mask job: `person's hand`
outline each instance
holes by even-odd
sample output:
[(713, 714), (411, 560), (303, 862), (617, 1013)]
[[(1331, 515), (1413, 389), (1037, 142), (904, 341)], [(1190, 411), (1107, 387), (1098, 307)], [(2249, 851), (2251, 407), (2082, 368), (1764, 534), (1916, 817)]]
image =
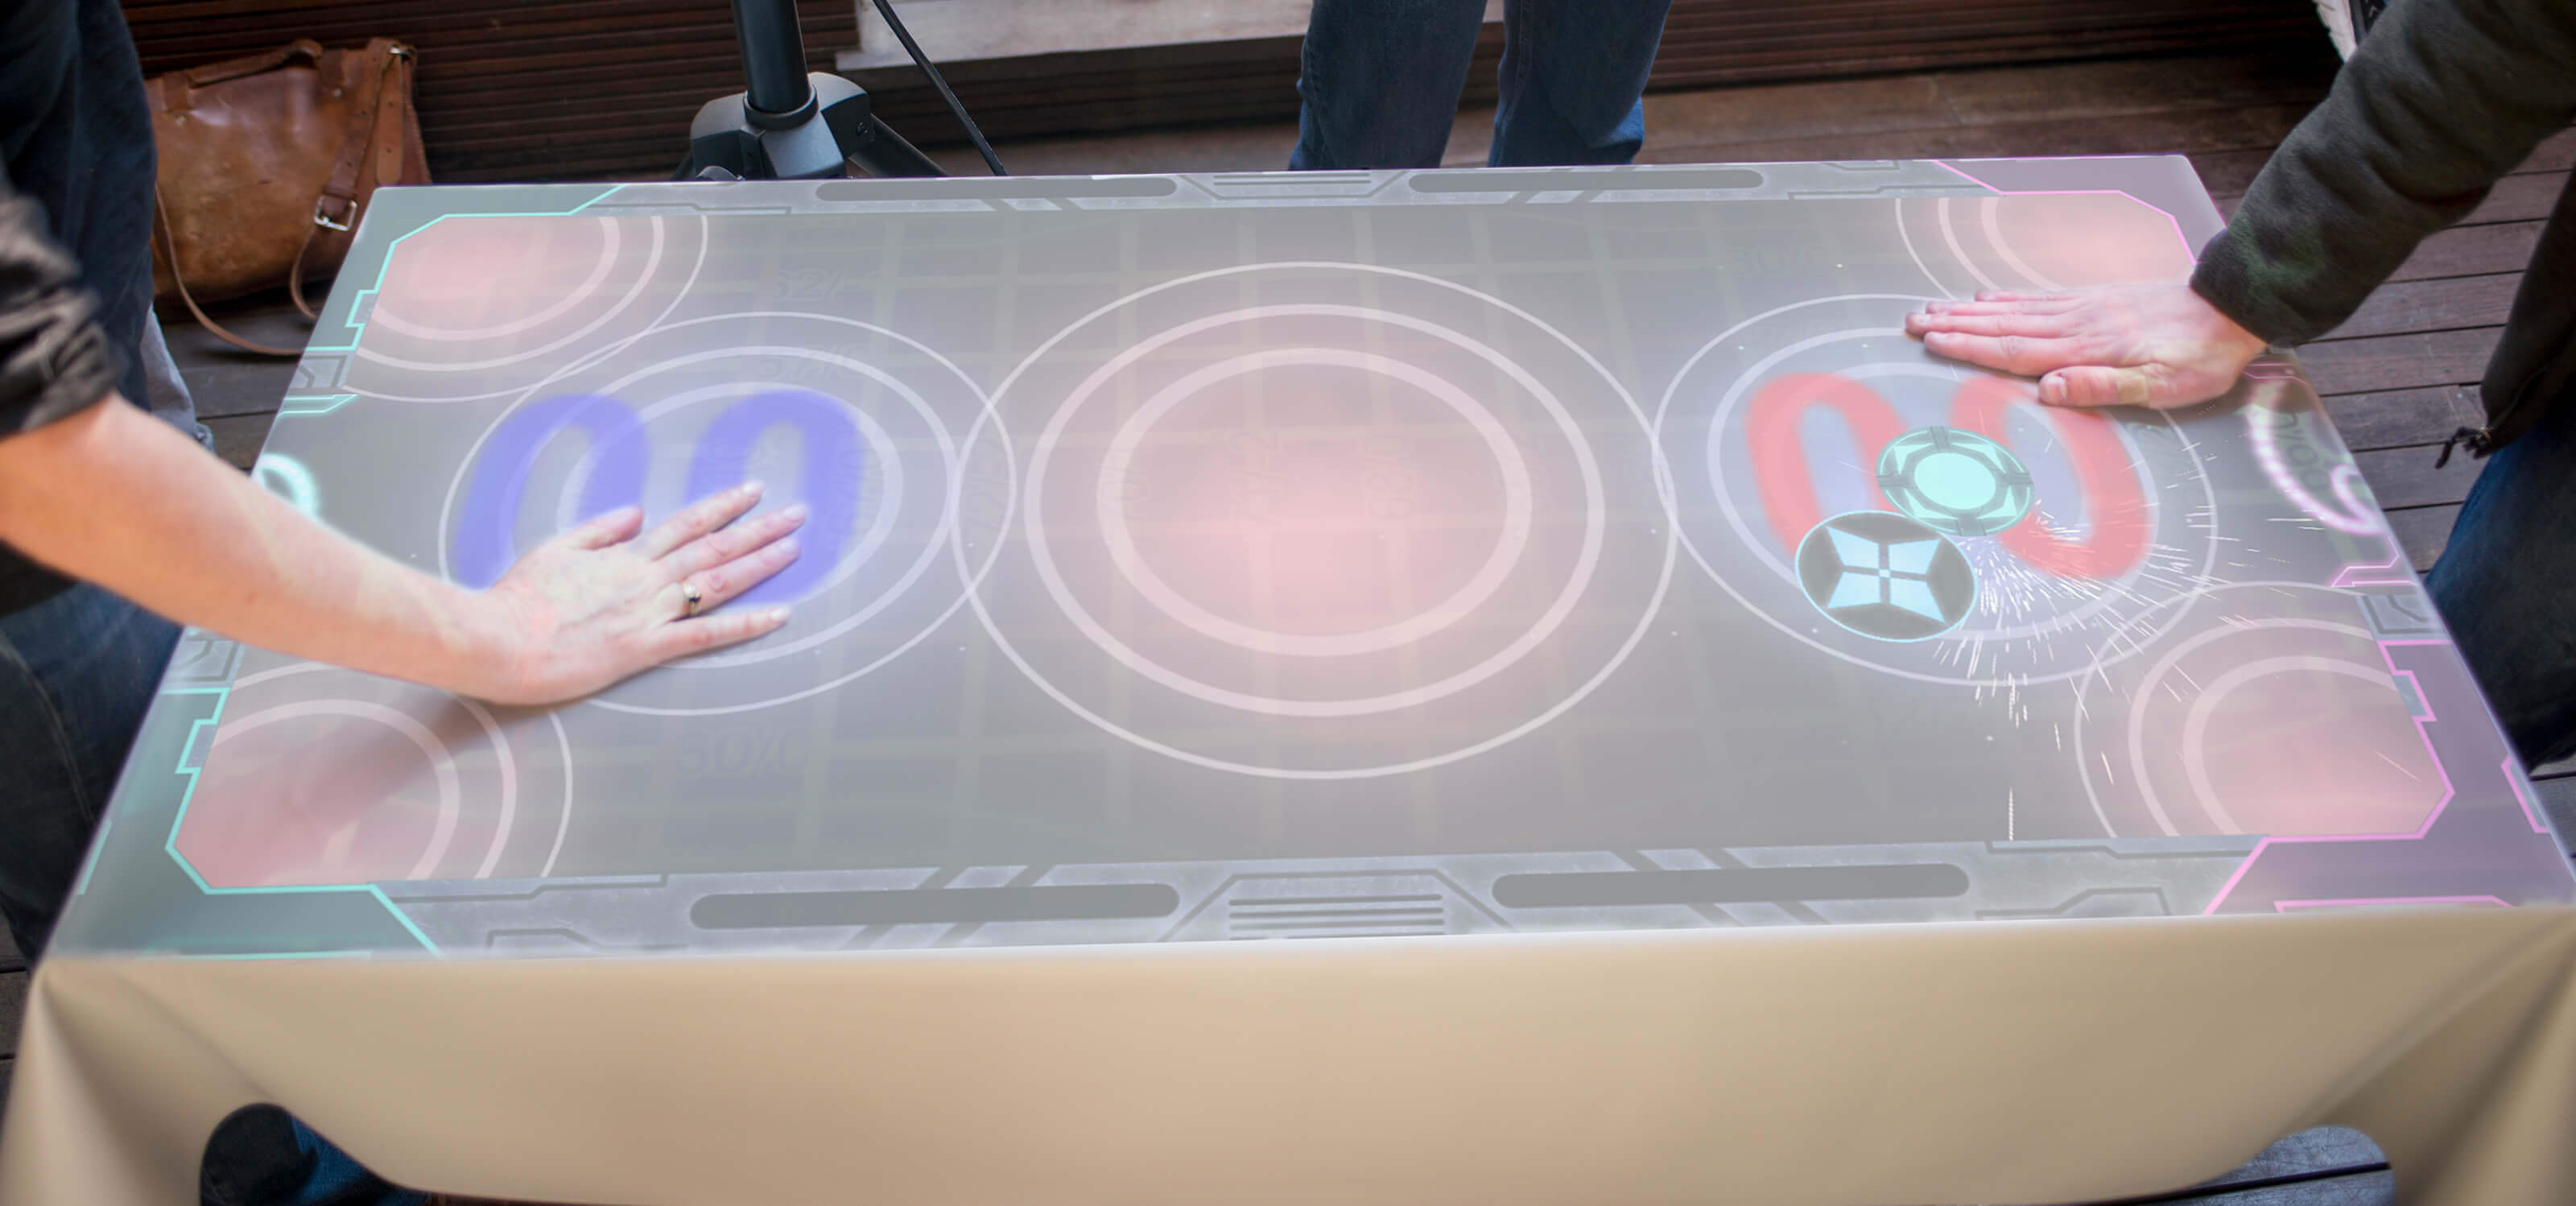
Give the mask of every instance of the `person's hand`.
[(789, 565), (799, 553), (793, 532), (806, 518), (801, 504), (734, 525), (761, 497), (757, 482), (702, 499), (640, 536), (642, 512), (631, 506), (586, 522), (530, 551), (481, 597), (501, 655), (493, 659), (489, 684), (476, 681), (469, 693), (498, 703), (543, 704), (584, 696), (662, 662), (750, 640), (778, 629), (789, 616), (784, 606), (726, 614), (719, 607)]
[(2266, 342), (2228, 318), (2184, 284), (2141, 284), (2053, 294), (1982, 291), (1974, 301), (1931, 302), (1923, 312), (1908, 315), (1905, 329), (1938, 355), (1993, 369), (2040, 378), (2039, 397), (2043, 403), (2081, 407), (2124, 405), (2170, 408), (2205, 402), (2229, 392), (2249, 362), (2266, 349)]

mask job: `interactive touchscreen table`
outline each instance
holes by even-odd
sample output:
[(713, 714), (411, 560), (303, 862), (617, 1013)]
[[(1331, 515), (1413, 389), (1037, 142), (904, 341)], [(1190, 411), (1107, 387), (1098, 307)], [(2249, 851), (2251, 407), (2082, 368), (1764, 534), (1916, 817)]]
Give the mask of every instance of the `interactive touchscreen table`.
[(810, 512), (800, 561), (746, 598), (794, 606), (784, 630), (548, 710), (505, 708), (188, 634), (135, 751), (57, 947), (67, 956), (654, 956), (2309, 912), (2408, 902), (2472, 908), (2570, 902), (2576, 882), (2465, 667), (2292, 359), (2266, 357), (2226, 402), (2174, 413), (2043, 409), (2030, 382), (1940, 360), (1901, 334), (1902, 316), (1934, 299), (2184, 277), (2219, 219), (2180, 158), (1519, 171), (411, 189), (379, 193), (254, 474), (323, 523), (447, 579), (481, 587), (552, 532), (626, 503), (656, 515), (750, 476)]
[(1938, 360), (1898, 332), (1931, 298), (2185, 276), (2214, 222), (2185, 161), (2138, 159), (1526, 173), (1144, 177), (946, 188), (867, 183), (439, 189), (388, 195), (370, 223), (256, 471), (260, 480), (341, 531), (461, 583), (486, 585), (537, 539), (618, 504), (661, 512), (752, 475), (811, 511), (801, 561), (747, 598), (795, 606), (784, 631), (545, 712), (511, 711), (191, 635), (129, 772), (99, 867), (114, 887), (72, 917), (67, 942), (237, 955), (379, 948), (511, 953), (880, 947), (2258, 911), (2384, 900), (2565, 901), (2576, 888), (2475, 688), (2313, 398), (2286, 364), (2259, 370), (2240, 404), (2172, 414), (2043, 410), (2030, 383)]

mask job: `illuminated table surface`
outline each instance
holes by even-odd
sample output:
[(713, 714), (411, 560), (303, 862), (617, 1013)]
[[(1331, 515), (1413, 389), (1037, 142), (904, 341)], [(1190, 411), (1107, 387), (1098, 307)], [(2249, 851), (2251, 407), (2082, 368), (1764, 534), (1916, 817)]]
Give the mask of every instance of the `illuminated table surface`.
[[(338, 531), (478, 587), (562, 526), (629, 502), (659, 514), (749, 476), (810, 509), (802, 560), (750, 597), (795, 606), (781, 632), (548, 710), (501, 708), (188, 633), (140, 738), (38, 989), (0, 1191), (157, 1194), (130, 1166), (245, 1100), (280, 1099), (387, 1172), (444, 1188), (586, 1200), (945, 1201), (1799, 1201), (2112, 1196), (2207, 1176), (2298, 1123), (2365, 1114), (2369, 1079), (2511, 967), (2566, 965), (2568, 913), (2576, 882), (2460, 658), (2291, 358), (2266, 357), (2224, 403), (2171, 413), (2044, 410), (2029, 383), (1932, 358), (1898, 328), (1926, 300), (2184, 277), (2219, 219), (2181, 158), (1460, 172), (403, 189), (377, 195), (254, 476)], [(2168, 1056), (2170, 1084), (2120, 1086), (2150, 1111), (2211, 1091), (2211, 1018), (2230, 1014), (2307, 1094), (2139, 1152), (1976, 1159), (1996, 1113), (1872, 1168), (1795, 1171), (1729, 1113), (1844, 1089), (1731, 1064), (1866, 1004), (1863, 1030), (1924, 1040), (1877, 1093), (1995, 1035)], [(682, 1141), (708, 1101), (641, 1102), (621, 1065), (651, 1033), (672, 1092), (720, 1084), (875, 1122), (824, 1143), (735, 1099), (723, 1116), (768, 1134), (717, 1153)], [(167, 1126), (115, 1121), (105, 1036), (166, 1051)], [(1591, 1091), (1659, 1104), (1553, 1158), (1486, 1145), (1565, 1122)], [(1605, 1053), (1603, 1028), (1700, 1054), (1699, 1078)], [(2061, 1050), (2022, 1072), (2088, 1103), (2114, 1093)], [(2381, 1126), (2408, 1192), (2458, 1192)], [(1745, 993), (1834, 1003), (1744, 1026)], [(1495, 1002), (1505, 987), (1584, 995), (1555, 1013)], [(1991, 961), (1954, 997), (1916, 995), (1961, 962)], [(2139, 992), (2032, 1011), (2134, 974)], [(925, 1138), (979, 1127), (987, 1160)], [(2388, 1015), (2372, 1041), (2319, 1012)], [(1520, 1056), (1446, 1046), (1479, 1026)], [(1857, 1052), (1846, 1015), (1818, 1049)], [(1662, 1153), (1604, 1185), (1600, 1166)]]

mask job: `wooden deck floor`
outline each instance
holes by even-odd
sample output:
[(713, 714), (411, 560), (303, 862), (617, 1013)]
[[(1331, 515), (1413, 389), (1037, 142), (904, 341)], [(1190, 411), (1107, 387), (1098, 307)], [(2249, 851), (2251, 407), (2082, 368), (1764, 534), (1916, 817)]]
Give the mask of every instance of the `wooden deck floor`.
[[(1672, 162), (2157, 153), (2187, 154), (2222, 208), (2231, 208), (2273, 148), (2330, 84), (2336, 62), (2320, 36), (2257, 51), (2222, 55), (2181, 55), (1662, 94), (1648, 98), (1648, 162)], [(2436, 446), (2454, 428), (2478, 415), (2477, 382), (2542, 223), (2576, 159), (2576, 131), (2551, 139), (2460, 226), (2431, 238), (2350, 322), (2301, 353), (2362, 470), (2419, 568), (2432, 563), (2481, 463), (2463, 456), (2436, 469)], [(1000, 147), (1006, 162), (1020, 174), (1248, 170), (1282, 167), (1296, 131), (1283, 123), (1029, 142)], [(2367, 1144), (2350, 1135), (2312, 1133), (2279, 1146), (2229, 1179), (2250, 1187), (2164, 1200), (2213, 1206), (2348, 1206), (2389, 1201), (2393, 1189)], [(223, 456), (243, 467), (255, 456), (287, 383), (290, 365), (240, 355), (182, 321), (169, 329), (174, 350)], [(302, 326), (281, 299), (254, 299), (221, 312), (247, 335), (270, 342), (300, 343)], [(25, 978), (0, 938), (0, 1091), (4, 1091)], [(1492, 114), (1463, 112), (1444, 160), (1456, 166), (1482, 162)], [(2559, 816), (2576, 815), (2576, 764), (2544, 768), (2541, 789)], [(955, 172), (977, 171), (971, 151), (934, 151)]]

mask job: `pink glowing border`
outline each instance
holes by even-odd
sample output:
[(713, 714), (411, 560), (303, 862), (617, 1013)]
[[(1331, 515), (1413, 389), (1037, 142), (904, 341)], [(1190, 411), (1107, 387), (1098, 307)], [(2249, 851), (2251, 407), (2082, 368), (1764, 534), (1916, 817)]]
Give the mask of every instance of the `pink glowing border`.
[(2507, 901), (2492, 895), (2463, 895), (2459, 896), (2432, 896), (2297, 900), (2275, 901), (2275, 911), (2285, 913), (2293, 909), (2304, 908), (2346, 907), (2394, 904), (2470, 904), (2507, 908), (2512, 907)]
[[(2298, 506), (2303, 513), (2327, 527), (2351, 535), (2380, 537), (2396, 548), (2396, 539), (2379, 508), (2363, 502), (2353, 487), (2363, 481), (2359, 469), (2348, 457), (2329, 471), (2327, 487), (2344, 509), (2336, 512), (2317, 499), (2293, 476), (2281, 455), (2272, 428), (2257, 418), (2258, 409), (2286, 415), (2291, 413), (2287, 407), (2271, 407), (2257, 396), (2248, 400), (2244, 412), (2257, 461), (2274, 487)], [(2288, 365), (2259, 358), (2244, 369), (2243, 378), (2253, 381), (2307, 383)], [(2347, 567), (2346, 573), (2356, 568), (2383, 569), (2395, 564), (2394, 553), (2391, 562), (2371, 567)], [(2339, 577), (2335, 585), (2346, 585)]]
[[(1974, 184), (2000, 196), (2109, 195), (2121, 196), (2152, 211), (2165, 218), (2184, 252), (2186, 261), (2198, 264), (2197, 253), (2175, 215), (2122, 189), (2072, 189), (2006, 190), (1993, 185), (1964, 170), (1947, 160), (1933, 160), (1932, 162)], [(2137, 156), (2081, 156), (2064, 158), (2079, 160), (2142, 158)]]
[[(2456, 789), (2426, 727), (2439, 719), (2413, 673), (2398, 668), (2389, 650), (2395, 647), (2450, 646), (2448, 640), (2412, 639), (2377, 641), (2393, 678), (2402, 677), (2414, 688), (2414, 696), (2422, 708), (2422, 714), (2414, 718), (2419, 737), (2440, 778), (2443, 794), (2421, 825), (2412, 833), (2334, 835), (2264, 836), (2203, 910), (2203, 916), (2215, 914), (2271, 845), (2340, 842), (2380, 842), (2421, 840), (2439, 820), (2456, 795)], [(2386, 904), (2425, 902), (2432, 898), (2412, 897), (2352, 898), (2330, 902), (2345, 905)], [(2324, 902), (2310, 902), (2290, 902), (2314, 906)], [(2276, 911), (2285, 902), (2276, 902)]]
[(2405, 555), (2401, 549), (2392, 553), (2390, 559), (2384, 562), (2364, 565), (2349, 565), (2340, 570), (2328, 585), (2335, 588), (2346, 588), (2375, 585), (2411, 585), (2415, 582), (2410, 567), (2405, 567)]
[(2529, 794), (2524, 787), (2525, 777), (2516, 763), (2515, 757), (2509, 753), (2501, 765), (2509, 787), (2531, 826), (2533, 833), (2547, 835), (2550, 831), (2535, 809)]

